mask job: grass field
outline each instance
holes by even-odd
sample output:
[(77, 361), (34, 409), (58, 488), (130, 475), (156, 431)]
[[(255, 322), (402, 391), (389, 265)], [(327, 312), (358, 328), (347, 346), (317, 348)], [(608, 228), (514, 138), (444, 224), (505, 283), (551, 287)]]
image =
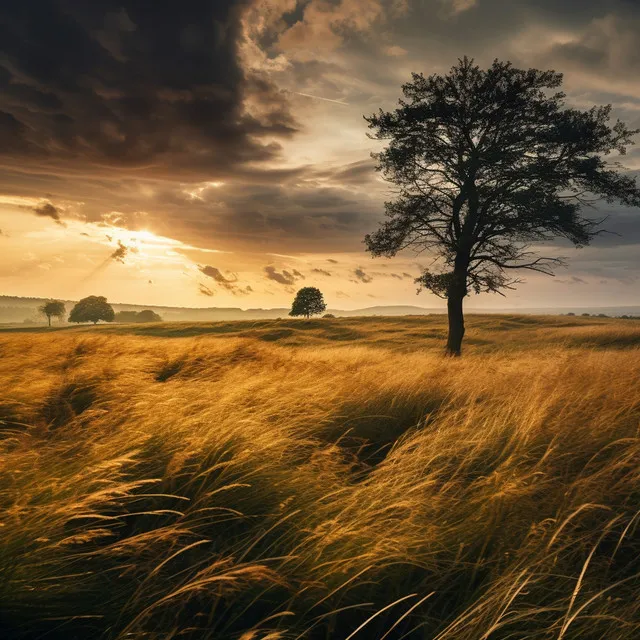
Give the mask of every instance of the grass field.
[(196, 639), (551, 640), (640, 638), (640, 321), (561, 317), (469, 316), (464, 358), (443, 359), (445, 317), (422, 317), (108, 326), (0, 331), (0, 638), (143, 640)]

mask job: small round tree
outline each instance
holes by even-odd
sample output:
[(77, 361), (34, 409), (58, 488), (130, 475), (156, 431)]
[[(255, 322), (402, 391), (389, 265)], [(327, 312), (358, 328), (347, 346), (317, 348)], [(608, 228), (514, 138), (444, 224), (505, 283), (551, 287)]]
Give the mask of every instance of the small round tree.
[(101, 320), (108, 322), (113, 322), (115, 315), (114, 310), (108, 303), (105, 297), (101, 296), (90, 296), (80, 300), (74, 307), (71, 312), (68, 321), (77, 323), (88, 322), (96, 323)]
[(323, 294), (316, 287), (304, 287), (298, 291), (292, 305), (289, 316), (304, 316), (308, 319), (311, 315), (317, 315), (323, 313), (326, 309), (326, 305), (323, 298)]
[(137, 317), (136, 322), (144, 323), (157, 322), (162, 322), (162, 317), (158, 314), (152, 310), (143, 310), (137, 313)]
[(50, 300), (39, 307), (39, 312), (47, 317), (48, 321), (48, 326), (51, 327), (51, 318), (54, 317), (62, 318), (66, 312), (65, 304), (61, 301), (57, 300)]

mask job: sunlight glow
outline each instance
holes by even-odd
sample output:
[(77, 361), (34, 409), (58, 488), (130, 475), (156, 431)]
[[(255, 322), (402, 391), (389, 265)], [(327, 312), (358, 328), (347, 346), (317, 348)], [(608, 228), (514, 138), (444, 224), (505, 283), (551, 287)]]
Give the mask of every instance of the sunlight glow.
[(184, 193), (192, 200), (204, 200), (203, 193), (207, 190), (211, 188), (217, 189), (225, 185), (225, 183), (220, 181), (213, 181), (211, 182), (207, 182), (198, 187), (186, 189), (184, 189)]

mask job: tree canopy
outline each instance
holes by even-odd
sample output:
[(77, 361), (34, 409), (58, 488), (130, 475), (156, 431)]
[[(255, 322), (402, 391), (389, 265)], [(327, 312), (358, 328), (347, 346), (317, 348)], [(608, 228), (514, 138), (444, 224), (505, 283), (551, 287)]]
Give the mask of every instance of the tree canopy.
[(366, 118), (376, 139), (390, 141), (383, 151), (374, 155), (384, 178), (398, 187), (395, 199), (385, 204), (387, 218), (375, 232), (364, 237), (372, 256), (392, 256), (407, 248), (432, 256), (434, 263), (415, 282), (448, 301), (449, 323), (448, 353), (459, 356), (464, 330), (462, 303), (468, 292), (497, 292), (514, 287), (520, 280), (510, 274), (519, 268), (550, 274), (564, 259), (539, 254), (539, 244), (560, 236), (579, 248), (586, 245), (599, 233), (599, 220), (584, 216), (584, 209), (600, 200), (640, 207), (640, 190), (612, 154), (624, 155), (636, 132), (619, 121), (610, 124), (611, 106), (594, 107), (586, 111), (567, 107), (564, 93), (557, 91), (564, 77), (554, 71), (520, 70), (508, 62), (495, 61), (486, 71), (465, 57), (445, 75), (412, 74), (412, 81), (402, 86), (404, 97), (395, 111), (378, 113)]
[(50, 300), (45, 303), (39, 307), (39, 312), (47, 317), (48, 321), (48, 325), (51, 326), (51, 318), (54, 317), (63, 318), (66, 312), (66, 308), (64, 302), (57, 300)]
[(112, 322), (115, 316), (113, 308), (108, 303), (106, 298), (102, 296), (89, 296), (82, 299), (75, 305), (70, 314), (69, 321), (77, 323), (90, 322), (96, 323), (101, 320), (108, 322)]
[(292, 305), (291, 311), (289, 313), (290, 316), (304, 316), (308, 318), (313, 315), (317, 315), (323, 313), (326, 309), (326, 305), (322, 293), (315, 287), (304, 287), (298, 291)]

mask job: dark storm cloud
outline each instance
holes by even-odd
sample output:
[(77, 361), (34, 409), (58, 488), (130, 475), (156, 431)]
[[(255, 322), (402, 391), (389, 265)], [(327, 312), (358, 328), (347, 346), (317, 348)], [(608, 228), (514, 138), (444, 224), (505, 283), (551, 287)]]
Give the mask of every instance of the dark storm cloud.
[(294, 269), (291, 272), (287, 270), (282, 270), (282, 272), (278, 272), (274, 266), (265, 266), (264, 271), (267, 279), (271, 280), (283, 285), (290, 286), (294, 284), (299, 279), (303, 279), (305, 275)]
[[(150, 229), (197, 246), (277, 252), (320, 251), (328, 255), (363, 250), (361, 241), (383, 215), (383, 201), (390, 198), (369, 156), (363, 114), (394, 107), (410, 72), (444, 72), (466, 53), (485, 66), (495, 57), (512, 60), (517, 66), (555, 68), (565, 73), (570, 97), (586, 105), (610, 102), (631, 126), (640, 126), (640, 3), (635, 0), (475, 0), (406, 0), (407, 11), (375, 12), (375, 5), (403, 5), (403, 0), (194, 0), (184, 3), (102, 0), (82, 3), (65, 0), (8, 1), (1, 8), (0, 33), (4, 57), (0, 59), (0, 192), (65, 202), (64, 215), (131, 228), (146, 228), (141, 212), (148, 212)], [(640, 245), (638, 212), (603, 209), (602, 215), (611, 214), (606, 227), (619, 235), (602, 235), (594, 243), (611, 250), (597, 255), (609, 260), (617, 248)], [(255, 23), (272, 20), (273, 26), (254, 39), (264, 58), (262, 67), (245, 61), (241, 20), (260, 3)], [(272, 141), (296, 134), (299, 121), (317, 134), (297, 156), (310, 164), (296, 166), (295, 160), (278, 165), (279, 147)], [(295, 95), (296, 91), (347, 102), (347, 107)], [(209, 181), (225, 181), (223, 188), (206, 188), (199, 198), (189, 193)], [(621, 160), (640, 168), (640, 149)], [(316, 143), (324, 160), (314, 164)], [(79, 203), (77, 212), (66, 204), (73, 199)], [(273, 71), (282, 55), (281, 71)], [(334, 40), (339, 44), (323, 55)]]
[(155, 196), (153, 206), (161, 211), (157, 216), (167, 219), (172, 235), (182, 228), (190, 234), (184, 238), (189, 242), (197, 244), (207, 237), (216, 238), (215, 248), (253, 248), (260, 244), (269, 245), (271, 251), (285, 252), (293, 249), (297, 251), (320, 250), (360, 250), (362, 238), (371, 225), (371, 219), (380, 216), (380, 202), (367, 190), (350, 190), (338, 187), (319, 186), (312, 177), (302, 174), (298, 179), (275, 184), (231, 184), (218, 188), (205, 188), (196, 199), (175, 187), (159, 190)]
[[(7, 167), (13, 167), (18, 157), (25, 170), (50, 166), (55, 173), (73, 167), (88, 173), (102, 171), (102, 167), (137, 168), (151, 174), (187, 172), (194, 175), (273, 158), (279, 150), (275, 142), (259, 142), (260, 136), (289, 136), (297, 128), (281, 95), (264, 77), (254, 76), (243, 70), (239, 57), (242, 15), (251, 0), (190, 0), (186, 3), (144, 2), (137, 0), (95, 0), (86, 3), (34, 0), (3, 3), (0, 31), (3, 53), (0, 69), (0, 153)], [(254, 101), (260, 108), (247, 111), (247, 100)]]
[(51, 203), (44, 203), (33, 208), (32, 210), (37, 216), (50, 218), (57, 223), (64, 226), (64, 224), (60, 216), (60, 210)]

